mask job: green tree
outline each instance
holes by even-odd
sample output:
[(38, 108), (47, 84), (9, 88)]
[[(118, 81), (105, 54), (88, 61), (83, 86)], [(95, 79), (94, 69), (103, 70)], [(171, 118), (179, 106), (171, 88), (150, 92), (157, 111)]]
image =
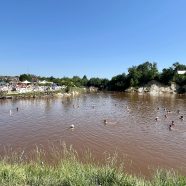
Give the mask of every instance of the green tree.
[(82, 81), (80, 77), (78, 76), (73, 76), (72, 81), (73, 82), (75, 86), (80, 87), (82, 86)]
[(55, 78), (52, 76), (47, 79), (51, 82), (54, 82), (56, 78)]
[(146, 62), (142, 64), (137, 67), (137, 70), (140, 76), (139, 81), (141, 85), (142, 83), (142, 85), (147, 83), (152, 80), (154, 80), (158, 75), (158, 73), (157, 64), (155, 63)]
[(109, 83), (108, 81), (108, 88), (109, 90), (118, 91), (123, 91), (128, 87), (127, 80), (125, 73), (124, 73), (120, 75), (118, 75), (113, 77)]
[(82, 84), (83, 86), (87, 86), (88, 80), (87, 76), (85, 74), (82, 79)]
[(101, 79), (99, 78), (90, 78), (90, 79), (87, 84), (87, 86), (90, 86), (88, 87), (92, 86), (100, 88), (101, 84)]
[(186, 65), (181, 64), (178, 62), (177, 62), (172, 65), (175, 72), (177, 72), (179, 70), (186, 70)]
[(105, 78), (103, 79), (101, 79), (101, 84), (99, 88), (102, 90), (104, 90), (108, 89), (108, 86), (109, 80)]
[(168, 68), (164, 68), (160, 76), (160, 82), (166, 85), (169, 85), (170, 83), (173, 79), (174, 75), (174, 71), (172, 67)]
[(136, 68), (138, 67), (134, 66), (128, 69), (128, 74), (127, 78), (128, 86), (132, 86), (135, 87), (139, 86), (139, 80), (141, 77), (141, 72)]
[(159, 79), (159, 75), (156, 63), (144, 62), (146, 63), (141, 64), (137, 66), (134, 66), (128, 69), (128, 78), (129, 86), (137, 87), (138, 86), (143, 85), (147, 83), (152, 80)]
[(186, 65), (181, 64), (178, 62), (177, 62), (173, 64), (174, 74), (173, 81), (174, 81), (178, 84), (182, 86), (185, 85), (186, 85), (186, 74), (178, 74), (177, 72), (181, 70), (186, 70)]
[(186, 70), (186, 65), (181, 64), (178, 62), (175, 63), (171, 66), (173, 67), (168, 68), (164, 68), (160, 76), (160, 82), (164, 83), (162, 84), (170, 85), (171, 81), (173, 81), (180, 85), (182, 85), (186, 84), (185, 80), (186, 78), (185, 76), (186, 76), (186, 75), (179, 75), (177, 72), (179, 70)]
[(28, 74), (21, 74), (19, 77), (20, 82), (21, 81), (25, 81), (26, 80), (31, 82), (32, 80), (32, 75)]

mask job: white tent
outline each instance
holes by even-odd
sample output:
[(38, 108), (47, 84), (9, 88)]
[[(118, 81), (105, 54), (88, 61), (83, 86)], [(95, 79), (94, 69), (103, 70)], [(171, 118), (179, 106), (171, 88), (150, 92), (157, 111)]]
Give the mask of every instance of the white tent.
[(20, 83), (26, 84), (30, 84), (32, 82), (30, 82), (26, 80)]
[(45, 80), (41, 81), (38, 82), (41, 84), (46, 84), (48, 82)]

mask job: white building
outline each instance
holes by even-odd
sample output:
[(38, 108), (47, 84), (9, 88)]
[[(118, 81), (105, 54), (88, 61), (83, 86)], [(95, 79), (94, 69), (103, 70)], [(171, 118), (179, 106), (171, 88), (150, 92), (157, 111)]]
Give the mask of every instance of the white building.
[(186, 70), (179, 70), (176, 72), (180, 75), (186, 74)]

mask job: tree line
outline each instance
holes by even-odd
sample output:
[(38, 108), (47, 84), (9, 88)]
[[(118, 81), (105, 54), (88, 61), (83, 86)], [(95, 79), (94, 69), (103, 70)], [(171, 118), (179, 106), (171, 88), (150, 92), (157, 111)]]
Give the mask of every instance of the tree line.
[(50, 77), (44, 77), (36, 76), (28, 74), (24, 74), (20, 75), (19, 79), (22, 81), (27, 80), (32, 82), (37, 79), (42, 80), (50, 81), (55, 83), (59, 85), (63, 85), (71, 87), (75, 86), (78, 87), (88, 87), (93, 86), (98, 88), (101, 90), (119, 91), (123, 91), (130, 87), (136, 87), (136, 88), (144, 85), (153, 80), (155, 80), (164, 85), (170, 85), (172, 81), (173, 82), (174, 82), (181, 86), (186, 85), (186, 74), (178, 74), (177, 72), (180, 70), (186, 70), (186, 65), (182, 64), (178, 62), (174, 63), (171, 67), (162, 69), (162, 72), (159, 72), (156, 63), (146, 62), (137, 66), (133, 66), (128, 69), (128, 73), (127, 74), (123, 73), (118, 75), (111, 78), (111, 80), (105, 78), (101, 78), (95, 77), (88, 79), (86, 75), (85, 75), (81, 78), (78, 76), (73, 76), (72, 78), (66, 77), (60, 78), (56, 78), (52, 76)]

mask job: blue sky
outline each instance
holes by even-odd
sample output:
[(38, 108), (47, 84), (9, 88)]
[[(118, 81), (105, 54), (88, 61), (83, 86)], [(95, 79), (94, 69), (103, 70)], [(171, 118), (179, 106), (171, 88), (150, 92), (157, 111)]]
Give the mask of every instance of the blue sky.
[(0, 3), (0, 75), (17, 75), (23, 73), (29, 73), (44, 76), (53, 76), (58, 77), (78, 75), (82, 77), (85, 73), (88, 77), (103, 77), (110, 78), (113, 76), (127, 71), (128, 67), (142, 63), (146, 61), (157, 62), (160, 70), (165, 67), (171, 66), (174, 62), (178, 61), (183, 64), (186, 64), (186, 0), (84, 0), (32, 0), (28, 1), (24, 0), (2, 0)]

